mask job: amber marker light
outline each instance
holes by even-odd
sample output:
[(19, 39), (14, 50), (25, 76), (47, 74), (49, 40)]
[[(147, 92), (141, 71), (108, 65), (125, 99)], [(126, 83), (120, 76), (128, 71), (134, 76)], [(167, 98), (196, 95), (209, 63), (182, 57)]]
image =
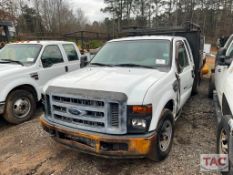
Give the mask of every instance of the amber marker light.
[(152, 105), (148, 105), (144, 106), (136, 105), (138, 106), (132, 106), (132, 112), (135, 113), (152, 113)]

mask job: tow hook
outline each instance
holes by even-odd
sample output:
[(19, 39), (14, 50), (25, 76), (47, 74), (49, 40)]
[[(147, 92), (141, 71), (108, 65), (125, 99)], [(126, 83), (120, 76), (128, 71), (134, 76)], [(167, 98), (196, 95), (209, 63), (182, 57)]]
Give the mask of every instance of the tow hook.
[(233, 119), (232, 119), (230, 120), (229, 120), (228, 124), (230, 128), (230, 132), (233, 137)]

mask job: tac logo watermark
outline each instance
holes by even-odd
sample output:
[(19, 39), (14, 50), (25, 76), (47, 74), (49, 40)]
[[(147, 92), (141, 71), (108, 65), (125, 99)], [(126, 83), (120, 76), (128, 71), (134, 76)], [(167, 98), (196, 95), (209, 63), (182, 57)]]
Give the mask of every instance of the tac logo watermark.
[(201, 154), (200, 159), (200, 171), (203, 172), (228, 172), (229, 170), (229, 162), (228, 155), (226, 154)]

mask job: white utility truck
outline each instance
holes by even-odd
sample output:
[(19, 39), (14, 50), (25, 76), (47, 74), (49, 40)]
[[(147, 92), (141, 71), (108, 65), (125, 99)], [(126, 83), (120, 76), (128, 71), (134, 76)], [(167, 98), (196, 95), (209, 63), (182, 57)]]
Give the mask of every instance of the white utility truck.
[(45, 87), (44, 93), (46, 110), (45, 116), (41, 117), (41, 124), (45, 130), (51, 134), (57, 141), (66, 145), (77, 148), (81, 151), (105, 157), (147, 157), (153, 160), (162, 160), (169, 154), (172, 144), (174, 133), (174, 125), (181, 112), (182, 108), (189, 98), (192, 92), (195, 76), (195, 72), (199, 72), (201, 68), (202, 58), (200, 50), (203, 50), (201, 42), (201, 36), (199, 28), (191, 25), (189, 27), (171, 32), (166, 30), (162, 31), (158, 31), (148, 30), (144, 32), (139, 29), (132, 32), (128, 31), (128, 35), (144, 35), (113, 40), (106, 43), (103, 47), (85, 68), (73, 72), (50, 81)]
[(60, 75), (76, 70), (80, 68), (80, 60), (81, 56), (79, 50), (75, 44), (71, 42), (55, 41), (32, 41), (28, 42), (19, 42), (6, 45), (0, 52), (0, 112), (7, 121), (13, 124), (18, 124), (30, 119), (35, 111), (37, 102), (41, 100), (41, 95), (43, 87), (48, 81)]
[(220, 48), (216, 58), (216, 65), (210, 80), (209, 93), (209, 97), (214, 97), (214, 101), (217, 118), (218, 122), (217, 139), (217, 153), (222, 154), (229, 154), (229, 172), (222, 173), (228, 175), (233, 175), (233, 34), (228, 40), (223, 48)]

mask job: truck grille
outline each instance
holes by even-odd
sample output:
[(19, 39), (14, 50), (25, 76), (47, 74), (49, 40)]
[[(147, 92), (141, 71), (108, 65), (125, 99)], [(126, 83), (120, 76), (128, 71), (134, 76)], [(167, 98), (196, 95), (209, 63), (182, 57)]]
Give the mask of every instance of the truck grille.
[(115, 103), (110, 103), (110, 112), (111, 118), (110, 123), (111, 121), (111, 126), (115, 127), (119, 127), (119, 104)]
[(76, 129), (92, 131), (103, 133), (114, 134), (126, 134), (126, 102), (115, 101), (111, 99), (106, 98), (100, 99), (93, 99), (89, 97), (83, 96), (68, 95), (54, 94), (50, 94), (50, 104), (51, 114), (47, 117), (54, 122), (65, 126), (74, 128)]

